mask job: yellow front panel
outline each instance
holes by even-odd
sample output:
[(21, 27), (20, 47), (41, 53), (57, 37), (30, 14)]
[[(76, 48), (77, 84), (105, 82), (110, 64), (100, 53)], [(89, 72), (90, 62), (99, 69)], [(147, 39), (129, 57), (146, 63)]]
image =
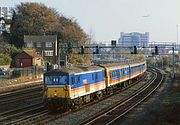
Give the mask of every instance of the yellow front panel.
[(106, 83), (106, 86), (110, 86), (110, 72), (107, 68), (106, 70), (106, 75), (105, 79)]
[(47, 98), (69, 98), (70, 96), (70, 85), (65, 85), (67, 86), (59, 86), (47, 87), (47, 91), (46, 89), (47, 93)]

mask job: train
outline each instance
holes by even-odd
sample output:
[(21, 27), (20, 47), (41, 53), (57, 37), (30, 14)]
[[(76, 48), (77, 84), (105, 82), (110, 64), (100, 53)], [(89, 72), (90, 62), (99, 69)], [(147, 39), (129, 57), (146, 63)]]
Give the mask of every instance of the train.
[(44, 74), (43, 82), (44, 86), (43, 92), (44, 100), (49, 109), (60, 107), (64, 109), (69, 109), (67, 108), (73, 109), (86, 103), (88, 103), (94, 100), (99, 99), (105, 95), (111, 94), (116, 88), (116, 91), (128, 85), (131, 80), (140, 76), (147, 70), (147, 65), (145, 60), (141, 60), (129, 63), (125, 63), (105, 64), (94, 66), (89, 66), (87, 67), (83, 66), (69, 67), (58, 69), (51, 70), (45, 73)]

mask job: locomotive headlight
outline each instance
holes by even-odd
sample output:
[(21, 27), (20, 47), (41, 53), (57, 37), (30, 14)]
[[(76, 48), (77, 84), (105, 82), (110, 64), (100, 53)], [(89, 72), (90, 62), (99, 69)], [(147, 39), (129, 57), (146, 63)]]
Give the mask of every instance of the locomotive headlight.
[(55, 89), (54, 94), (54, 96), (57, 97), (57, 91)]
[(55, 94), (53, 95), (57, 97), (57, 93), (53, 93)]

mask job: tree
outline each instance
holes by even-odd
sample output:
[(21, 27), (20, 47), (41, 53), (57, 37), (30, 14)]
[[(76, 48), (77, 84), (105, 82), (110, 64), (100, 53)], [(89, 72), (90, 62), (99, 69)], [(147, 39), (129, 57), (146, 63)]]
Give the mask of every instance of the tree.
[(11, 56), (0, 54), (0, 65), (9, 65), (11, 63), (12, 59), (9, 57)]
[[(24, 44), (23, 39), (24, 35), (44, 35), (42, 34), (51, 35), (57, 35), (58, 39), (58, 44), (65, 44), (63, 43), (69, 44), (72, 46), (86, 43), (89, 39), (87, 35), (86, 34), (75, 20), (71, 18), (71, 19), (68, 18), (63, 15), (58, 14), (58, 13), (55, 9), (49, 8), (42, 4), (37, 3), (33, 3), (25, 2), (27, 3), (22, 3), (15, 8), (13, 12), (13, 17), (11, 23), (11, 30), (10, 28), (11, 36), (11, 42), (17, 47), (23, 47)], [(73, 53), (77, 53), (77, 49), (72, 50), (70, 49), (71, 47), (70, 46), (68, 50), (67, 48), (65, 53), (69, 54), (67, 55), (69, 56), (73, 56)], [(86, 61), (85, 59), (84, 62)]]
[[(72, 46), (67, 48), (66, 52), (68, 55), (68, 62), (76, 64), (83, 64), (88, 63), (86, 62), (90, 60), (89, 55), (85, 55), (82, 59), (80, 56), (74, 55), (74, 53), (78, 53), (79, 51), (79, 49), (78, 48), (74, 49), (71, 50), (71, 47), (77, 45), (81, 45), (87, 43), (89, 39), (87, 35), (81, 28), (75, 20), (71, 19), (69, 19), (63, 16), (59, 16), (58, 20), (59, 20), (58, 26), (55, 27), (61, 27), (55, 32), (57, 32), (59, 39), (59, 43), (62, 44), (67, 43), (67, 45)], [(77, 61), (74, 61), (75, 60)], [(76, 63), (77, 62), (79, 63)]]
[(13, 13), (13, 18), (11, 28), (12, 39), (14, 44), (18, 47), (22, 47), (23, 45), (23, 39), (24, 35), (40, 35), (52, 32), (53, 30), (54, 24), (55, 24), (57, 20), (58, 22), (57, 17), (53, 11), (42, 4), (34, 3), (30, 3), (26, 2), (28, 3), (22, 3), (16, 7), (14, 12)]

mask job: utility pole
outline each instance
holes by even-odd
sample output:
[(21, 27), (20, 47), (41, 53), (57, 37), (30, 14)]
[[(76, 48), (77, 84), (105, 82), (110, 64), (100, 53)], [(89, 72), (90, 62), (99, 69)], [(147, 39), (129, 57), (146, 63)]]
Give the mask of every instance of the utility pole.
[(60, 62), (60, 53), (61, 55), (60, 50), (61, 46), (60, 48), (60, 41), (59, 44), (58, 47), (59, 45), (58, 50), (58, 69), (62, 68), (61, 67)]
[(174, 68), (175, 65), (174, 64), (175, 63), (174, 58), (174, 47), (172, 47), (173, 52), (173, 69), (172, 78), (174, 78), (175, 77)]
[(178, 25), (176, 25), (177, 31), (177, 45), (178, 51), (180, 48), (178, 45)]

